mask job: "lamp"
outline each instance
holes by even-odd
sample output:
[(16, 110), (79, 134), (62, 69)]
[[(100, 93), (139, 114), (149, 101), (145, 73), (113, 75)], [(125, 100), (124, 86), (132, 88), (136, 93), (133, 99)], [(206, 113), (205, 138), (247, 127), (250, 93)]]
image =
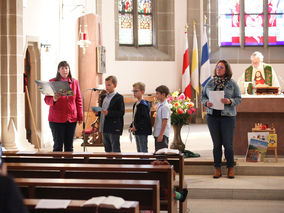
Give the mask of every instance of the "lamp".
[(82, 31), (82, 26), (80, 23), (80, 27), (79, 38), (80, 39), (77, 43), (80, 47), (81, 48), (83, 49), (83, 53), (84, 55), (86, 51), (86, 47), (87, 48), (90, 43), (91, 45), (91, 41), (88, 40), (87, 24), (84, 25), (84, 29)]

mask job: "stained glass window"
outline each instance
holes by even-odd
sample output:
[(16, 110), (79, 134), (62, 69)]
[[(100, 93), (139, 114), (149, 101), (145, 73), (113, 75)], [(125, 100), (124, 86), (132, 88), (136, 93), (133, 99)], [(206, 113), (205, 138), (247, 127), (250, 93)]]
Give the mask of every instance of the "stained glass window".
[(256, 45), (263, 45), (263, 0), (246, 0), (244, 1), (245, 17), (245, 45), (249, 46)]
[(133, 32), (133, 15), (131, 14), (124, 14), (126, 15), (119, 14), (119, 43), (122, 44), (127, 44), (131, 45), (134, 43)]
[[(244, 36), (243, 42), (245, 46), (263, 46), (264, 44), (273, 45), (284, 45), (284, 0), (218, 0), (218, 13), (219, 17), (218, 28), (218, 32), (219, 46), (240, 46), (240, 37)], [(244, 2), (244, 10), (240, 10), (240, 2)], [(240, 34), (240, 26), (244, 26), (244, 32)], [(268, 36), (264, 33), (268, 32)], [(263, 6), (267, 3), (266, 7)]]
[(284, 0), (268, 0), (268, 44), (271, 45), (284, 45)]
[(152, 45), (152, 14), (151, 16), (152, 7), (151, 3), (153, 3), (149, 0), (140, 0), (136, 3), (138, 3), (138, 27), (138, 45)]
[(144, 14), (151, 13), (152, 11), (152, 1), (150, 0), (138, 0), (138, 13), (142, 13)]
[(118, 19), (119, 23), (119, 43), (121, 44), (128, 45), (132, 45), (134, 44), (133, 31), (133, 4), (132, 0), (120, 0), (119, 2), (118, 0), (118, 5), (119, 15)]
[(219, 11), (218, 9), (219, 18), (218, 22), (219, 26), (219, 45), (222, 46), (239, 46), (240, 44), (240, 5), (239, 0), (219, 0)]
[[(119, 45), (133, 45), (138, 46), (149, 45), (153, 45), (153, 31), (152, 0), (134, 0), (130, 1), (124, 0), (118, 0), (119, 20)], [(137, 35), (137, 39), (134, 38), (134, 35)], [(138, 5), (135, 7), (132, 5)]]

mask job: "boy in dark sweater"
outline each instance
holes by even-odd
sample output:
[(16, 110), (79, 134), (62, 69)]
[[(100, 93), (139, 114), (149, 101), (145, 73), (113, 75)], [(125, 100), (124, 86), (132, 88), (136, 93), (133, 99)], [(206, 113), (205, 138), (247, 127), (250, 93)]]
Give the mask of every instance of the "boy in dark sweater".
[(100, 119), (99, 130), (102, 134), (103, 144), (104, 144), (105, 152), (121, 152), (120, 145), (120, 136), (123, 131), (123, 124), (124, 126), (123, 118), (125, 111), (124, 101), (123, 96), (116, 92), (115, 89), (117, 85), (117, 80), (115, 76), (110, 76), (105, 79), (105, 85), (107, 93), (106, 95), (102, 95), (101, 100), (102, 111), (100, 114)]
[(150, 103), (142, 98), (145, 91), (145, 84), (140, 82), (138, 82), (133, 84), (133, 89), (134, 97), (138, 98), (137, 99), (137, 101), (133, 106), (133, 117), (132, 122), (130, 126), (130, 130), (135, 136), (136, 143), (137, 147), (137, 152), (148, 152), (148, 135), (152, 135), (152, 128), (150, 116)]

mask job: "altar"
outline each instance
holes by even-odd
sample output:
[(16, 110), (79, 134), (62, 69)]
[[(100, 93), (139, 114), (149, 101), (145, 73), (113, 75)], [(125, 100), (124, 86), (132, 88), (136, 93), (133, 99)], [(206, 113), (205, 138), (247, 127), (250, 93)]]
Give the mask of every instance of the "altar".
[[(237, 110), (236, 125), (234, 139), (234, 151), (235, 155), (245, 155), (248, 147), (248, 139), (247, 132), (251, 132), (252, 128), (254, 127), (255, 123), (259, 123), (268, 124), (270, 127), (272, 123), (276, 130), (278, 141), (278, 155), (284, 155), (284, 95), (243, 95), (241, 104), (237, 106)], [(272, 152), (268, 152), (268, 154), (273, 154)]]

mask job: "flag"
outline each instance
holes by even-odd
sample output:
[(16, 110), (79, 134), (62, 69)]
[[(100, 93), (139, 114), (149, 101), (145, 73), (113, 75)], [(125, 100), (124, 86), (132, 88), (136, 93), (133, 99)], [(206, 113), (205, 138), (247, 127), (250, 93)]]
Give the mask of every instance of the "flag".
[(191, 90), (190, 75), (189, 60), (188, 43), (187, 32), (185, 32), (185, 48), (183, 58), (183, 62), (182, 79), (182, 91), (184, 92), (185, 96), (191, 98)]
[(198, 75), (199, 77), (198, 68), (198, 51), (197, 40), (195, 26), (194, 24), (193, 39), (193, 44), (191, 68), (191, 84), (193, 88), (196, 92), (197, 96), (196, 97), (198, 96), (199, 92), (199, 82)]
[(201, 59), (200, 74), (200, 84), (201, 84), (203, 88), (210, 79), (211, 77), (210, 69), (209, 54), (208, 42), (206, 28), (204, 25), (203, 36), (201, 37), (202, 53)]

